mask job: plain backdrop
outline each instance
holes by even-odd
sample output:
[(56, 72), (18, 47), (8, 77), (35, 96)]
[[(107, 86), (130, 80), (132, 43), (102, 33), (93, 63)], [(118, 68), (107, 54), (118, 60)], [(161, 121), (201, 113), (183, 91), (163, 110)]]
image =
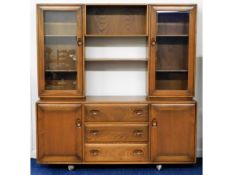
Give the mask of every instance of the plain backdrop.
[[(2, 1), (0, 14), (1, 24), (0, 30), (1, 36), (0, 46), (1, 50), (0, 63), (0, 73), (1, 77), (0, 92), (0, 136), (1, 140), (0, 149), (0, 154), (1, 174), (8, 175), (16, 174), (23, 175), (30, 174), (30, 164), (31, 148), (30, 148), (34, 124), (34, 102), (37, 97), (36, 91), (32, 92), (30, 91), (36, 87), (36, 80), (31, 81), (36, 68), (34, 60), (36, 55), (34, 30), (33, 27), (35, 23), (34, 10), (34, 1), (26, 0), (22, 1), (16, 0)], [(233, 73), (232, 45), (233, 35), (233, 27), (232, 23), (233, 9), (232, 11), (233, 4), (232, 0), (222, 0), (220, 1), (204, 1), (203, 36), (203, 99), (203, 158), (204, 164), (203, 174), (206, 175), (233, 174), (232, 164), (233, 150), (233, 126), (232, 128), (233, 118), (232, 102), (233, 96), (233, 83), (232, 79)], [(199, 24), (198, 29), (198, 54), (202, 53), (202, 36), (201, 27)], [(179, 3), (196, 2), (184, 0), (180, 1), (157, 0), (153, 1), (144, 1), (143, 3), (174, 2)], [(199, 23), (201, 24), (202, 9), (200, 10), (201, 5), (199, 5)], [(142, 1), (132, 0), (127, 0), (127, 2), (136, 3)], [(126, 0), (118, 0), (117, 2), (122, 3), (126, 2)], [(73, 0), (69, 2), (78, 2)], [(201, 4), (200, 0), (197, 4)], [(54, 3), (60, 0), (55, 0)], [(108, 2), (101, 0), (101, 2)]]

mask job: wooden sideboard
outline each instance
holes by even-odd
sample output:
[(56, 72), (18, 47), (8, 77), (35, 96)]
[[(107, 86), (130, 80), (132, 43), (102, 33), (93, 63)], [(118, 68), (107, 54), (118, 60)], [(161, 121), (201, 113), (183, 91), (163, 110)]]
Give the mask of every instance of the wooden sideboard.
[[(40, 99), (36, 104), (37, 122), (37, 161), (42, 164), (68, 164), (69, 170), (73, 169), (73, 164), (156, 164), (159, 170), (162, 164), (183, 164), (196, 162), (196, 103), (193, 98), (195, 83), (196, 12), (197, 6), (193, 4), (175, 5), (152, 4), (146, 5), (118, 4), (114, 5), (106, 4), (97, 5), (93, 4), (86, 5), (74, 4), (37, 4), (38, 67), (38, 92)], [(147, 42), (148, 53), (146, 58), (141, 60), (132, 59), (127, 61), (147, 62), (148, 86), (148, 93), (146, 97), (138, 96), (86, 96), (85, 65), (92, 61), (98, 62), (111, 61), (115, 62), (123, 60), (97, 59), (85, 58), (85, 40), (95, 38), (139, 38), (145, 38)]]

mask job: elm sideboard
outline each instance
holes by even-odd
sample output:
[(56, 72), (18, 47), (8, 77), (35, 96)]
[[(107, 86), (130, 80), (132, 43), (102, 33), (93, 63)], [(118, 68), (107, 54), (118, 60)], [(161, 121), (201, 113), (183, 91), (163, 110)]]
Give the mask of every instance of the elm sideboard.
[[(113, 5), (107, 4), (37, 4), (37, 34), (38, 56), (38, 92), (40, 99), (36, 104), (37, 122), (37, 161), (42, 164), (68, 164), (69, 171), (73, 169), (75, 164), (155, 164), (158, 170), (165, 164), (192, 164), (196, 162), (196, 103), (194, 99), (196, 46), (196, 14), (197, 6), (193, 4), (165, 4), (117, 4)], [(85, 67), (93, 61), (97, 64), (102, 64), (107, 61), (113, 64), (117, 62), (136, 62), (140, 64), (146, 64), (147, 70), (147, 96), (86, 96)], [(86, 58), (85, 53), (86, 40), (90, 42), (98, 38), (116, 38), (120, 39), (143, 38), (147, 41), (147, 58), (118, 60), (109, 58)]]

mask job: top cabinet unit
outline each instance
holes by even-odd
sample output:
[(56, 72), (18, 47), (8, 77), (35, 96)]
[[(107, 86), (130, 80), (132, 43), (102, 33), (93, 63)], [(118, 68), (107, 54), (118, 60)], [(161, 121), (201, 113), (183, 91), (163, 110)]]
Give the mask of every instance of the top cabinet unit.
[[(45, 4), (37, 6), (38, 63), (38, 76), (39, 96), (42, 98), (50, 97), (67, 98), (81, 98), (85, 97), (84, 73), (85, 69), (84, 55), (85, 47), (87, 48), (86, 55), (90, 55), (89, 48), (97, 48), (94, 44), (98, 42), (98, 49), (106, 46), (109, 48), (108, 44), (117, 41), (117, 46), (127, 48), (129, 53), (129, 44), (125, 44), (123, 40), (129, 40), (129, 38), (143, 39), (148, 46), (148, 52), (145, 48), (145, 55), (139, 60), (148, 61), (148, 97), (180, 97), (189, 98), (194, 96), (195, 65), (196, 39), (196, 5), (102, 5), (78, 5), (74, 4), (50, 5)], [(113, 52), (108, 58), (107, 61), (112, 61), (116, 53)], [(139, 50), (134, 54), (142, 53), (141, 46), (134, 43)], [(104, 58), (100, 57), (95, 60), (106, 61)], [(129, 61), (130, 59), (127, 60), (127, 54), (125, 54), (124, 60)], [(87, 58), (88, 64), (90, 63), (91, 58)], [(97, 52), (91, 53), (96, 56)], [(100, 37), (110, 37), (104, 39)], [(105, 42), (108, 40), (112, 42)], [(124, 50), (122, 52), (124, 56)]]
[(147, 6), (145, 5), (87, 5), (86, 8), (86, 36), (106, 36), (104, 37), (111, 36), (146, 36), (147, 34)]
[(38, 13), (37, 18), (38, 26), (38, 69), (39, 91), (39, 97), (67, 97), (71, 96), (74, 97), (78, 97), (83, 96), (83, 29), (82, 6), (61, 6), (57, 5), (53, 6), (47, 5), (38, 5), (37, 8)]
[(149, 72), (149, 96), (164, 96), (168, 97), (177, 96), (190, 97), (194, 95), (195, 50), (195, 43), (196, 21), (196, 5), (157, 5), (155, 6), (150, 6), (150, 49)]

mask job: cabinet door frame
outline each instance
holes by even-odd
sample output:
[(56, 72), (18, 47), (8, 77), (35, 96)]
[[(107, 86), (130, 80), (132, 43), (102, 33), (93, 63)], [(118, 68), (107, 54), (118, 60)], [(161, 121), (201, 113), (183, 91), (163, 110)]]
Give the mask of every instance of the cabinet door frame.
[[(150, 5), (149, 11), (150, 15), (149, 22), (150, 29), (149, 34), (149, 59), (148, 63), (149, 71), (149, 96), (152, 97), (157, 97), (161, 96), (166, 97), (175, 97), (179, 96), (184, 97), (191, 97), (194, 95), (195, 73), (195, 69), (196, 47), (196, 10), (197, 6), (195, 5)], [(189, 39), (188, 44), (188, 85), (187, 90), (160, 90), (156, 89), (156, 77), (157, 49), (157, 42), (154, 47), (151, 43), (154, 39), (156, 43), (156, 28), (157, 22), (155, 16), (156, 11), (189, 11), (189, 31), (188, 35)]]
[[(37, 116), (36, 126), (37, 136), (37, 158), (38, 162), (43, 163), (56, 163), (54, 164), (61, 163), (70, 163), (81, 162), (83, 158), (83, 146), (82, 139), (83, 141), (82, 134), (83, 136), (82, 121), (82, 108), (81, 104), (51, 104), (47, 103), (47, 104), (38, 103), (36, 106)], [(74, 125), (77, 125), (77, 122), (81, 124), (80, 127), (76, 127), (75, 136), (75, 140), (76, 154), (71, 156), (72, 155), (64, 156), (54, 156), (44, 155), (43, 149), (43, 145), (44, 141), (43, 138), (44, 134), (43, 125), (43, 120), (45, 117), (49, 117), (51, 116), (46, 116), (44, 115), (44, 111), (58, 111), (56, 112), (63, 111), (74, 111), (76, 112), (76, 116), (71, 116), (73, 117), (74, 117)], [(69, 117), (71, 117), (70, 116), (66, 116)]]
[[(196, 161), (196, 103), (192, 103), (188, 104), (152, 104), (151, 107), (150, 128), (150, 139), (151, 147), (150, 145), (151, 151), (151, 160), (152, 162), (161, 163), (195, 163)], [(192, 143), (189, 154), (185, 155), (181, 155), (178, 153), (170, 154), (160, 153), (158, 149), (158, 147), (161, 143), (157, 140), (159, 127), (164, 127), (159, 124), (159, 113), (165, 111), (189, 111), (193, 113), (194, 111), (194, 116), (189, 116), (194, 118), (192, 119), (193, 125), (193, 134), (191, 138), (192, 142)], [(153, 126), (153, 122), (156, 122), (156, 126)], [(166, 139), (168, 138), (163, 138)]]
[[(84, 97), (84, 85), (83, 81), (84, 77), (83, 78), (84, 72), (84, 62), (83, 55), (84, 47), (83, 22), (83, 6), (81, 5), (37, 5), (37, 55), (38, 61), (37, 59), (38, 65), (38, 93), (40, 97)], [(67, 12), (71, 11), (76, 12), (77, 16), (77, 28), (76, 39), (81, 39), (82, 43), (80, 46), (76, 45), (77, 61), (76, 65), (77, 75), (77, 85), (75, 90), (46, 90), (45, 87), (45, 72), (44, 49), (45, 45), (44, 40), (44, 11), (67, 11)]]

